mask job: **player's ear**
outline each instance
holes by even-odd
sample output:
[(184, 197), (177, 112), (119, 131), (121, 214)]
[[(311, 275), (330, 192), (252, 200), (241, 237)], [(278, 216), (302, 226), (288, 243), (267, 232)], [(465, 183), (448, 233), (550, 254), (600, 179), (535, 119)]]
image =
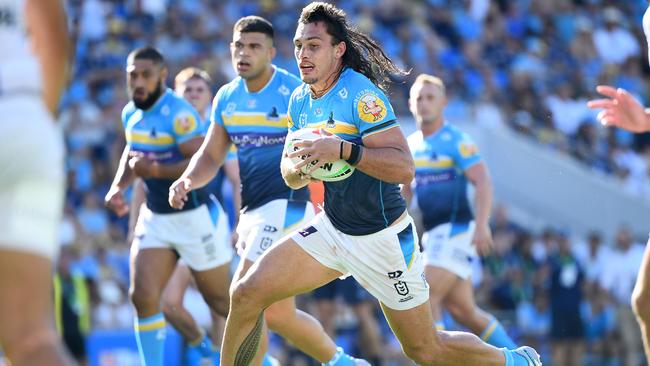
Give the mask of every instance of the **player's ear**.
[(342, 58), (345, 53), (346, 49), (346, 43), (342, 41), (335, 46), (335, 57), (338, 58)]
[(162, 80), (164, 81), (167, 80), (168, 74), (168, 68), (166, 66), (162, 66), (161, 69), (160, 73), (161, 77), (161, 81)]
[(277, 52), (276, 48), (272, 46), (269, 50), (269, 56), (271, 60), (275, 57)]

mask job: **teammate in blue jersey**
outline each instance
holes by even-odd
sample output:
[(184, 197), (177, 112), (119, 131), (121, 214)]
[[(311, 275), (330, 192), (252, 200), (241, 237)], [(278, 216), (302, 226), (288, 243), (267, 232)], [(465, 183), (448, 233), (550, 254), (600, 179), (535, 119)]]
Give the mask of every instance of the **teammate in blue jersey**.
[[(260, 17), (250, 16), (241, 19), (235, 24), (231, 49), (233, 66), (239, 76), (218, 90), (213, 103), (212, 124), (203, 146), (181, 178), (170, 188), (170, 204), (175, 207), (187, 206), (192, 189), (204, 186), (221, 164), (230, 145), (234, 144), (237, 148), (241, 180), (242, 211), (237, 229), (239, 240), (237, 246), (242, 259), (235, 275), (235, 279), (243, 278), (251, 266), (280, 238), (312, 217), (314, 213), (307, 189), (292, 190), (285, 185), (280, 170), (280, 163), (287, 132), (287, 109), (291, 93), (300, 83), (299, 79), (271, 63), (275, 53), (272, 24)], [(307, 313), (296, 309), (295, 299), (291, 298), (269, 306), (266, 313), (269, 328), (282, 336), (299, 349), (320, 362), (343, 365), (352, 358), (340, 352), (317, 320)], [(266, 341), (262, 339), (262, 348), (266, 347)]]
[(73, 364), (63, 348), (54, 325), (52, 274), (59, 248), (58, 236), (65, 189), (64, 144), (55, 120), (60, 98), (64, 91), (68, 73), (68, 58), (70, 47), (64, 4), (59, 0), (0, 0), (0, 114), (2, 118), (0, 125), (0, 231), (0, 345), (8, 361), (0, 354), (0, 364), (10, 364), (14, 366), (61, 366)]
[[(332, 133), (315, 140), (298, 142), (299, 150), (283, 155), (282, 172), (288, 185), (297, 189), (309, 183), (311, 177), (298, 169), (318, 159), (314, 167), (343, 158), (357, 168), (346, 180), (325, 183), (325, 210), (310, 223), (274, 245), (243, 279), (233, 284), (231, 292), (231, 310), (227, 321), (222, 352), (222, 365), (247, 365), (252, 354), (256, 353), (256, 340), (263, 328), (263, 310), (275, 301), (313, 289), (349, 273), (374, 296), (380, 300), (384, 313), (407, 355), (420, 365), (541, 365), (538, 355), (530, 347), (517, 351), (501, 350), (482, 342), (474, 334), (438, 332), (433, 328), (427, 285), (424, 276), (424, 262), (412, 219), (408, 214), (398, 184), (409, 184), (413, 178), (415, 169), (407, 143), (399, 127), (391, 105), (381, 88), (389, 81), (389, 75), (403, 73), (383, 52), (377, 43), (348, 25), (345, 13), (331, 4), (316, 2), (303, 7), (294, 39), (295, 53), (304, 84), (293, 93), (289, 109), (291, 130), (310, 127), (320, 127)], [(308, 156), (295, 166), (290, 157)]]
[(125, 131), (126, 145), (116, 174), (110, 189), (105, 198), (105, 204), (118, 215), (125, 215), (129, 209), (122, 194), (136, 176), (144, 180), (147, 204), (140, 208), (131, 249), (131, 273), (130, 296), (137, 313), (135, 324), (136, 338), (142, 362), (146, 366), (163, 365), (165, 321), (161, 308), (161, 294), (175, 267), (179, 256), (191, 269), (198, 288), (211, 308), (224, 316), (228, 310), (229, 263), (232, 257), (227, 219), (217, 200), (202, 190), (192, 192), (189, 201), (180, 212), (167, 203), (167, 193), (173, 180), (178, 178), (187, 165), (192, 154), (197, 151), (203, 140), (201, 118), (191, 104), (164, 86), (167, 70), (162, 55), (154, 48), (147, 47), (133, 50), (127, 58), (127, 84), (131, 102), (123, 109), (122, 118)]
[[(180, 260), (162, 293), (162, 309), (166, 319), (179, 331), (186, 341), (188, 346), (185, 355), (185, 366), (192, 366), (197, 365), (208, 359), (218, 359), (218, 348), (223, 330), (224, 318), (211, 309), (212, 324), (210, 337), (198, 326), (191, 313), (186, 310), (183, 304), (184, 295), (192, 280), (192, 275), (188, 266)], [(210, 87), (212, 83), (210, 76), (206, 71), (193, 67), (189, 67), (180, 71), (174, 79), (174, 91), (192, 104), (202, 118), (202, 128), (207, 131), (209, 108), (211, 100), (211, 94)], [(239, 208), (239, 176), (237, 160), (231, 157), (213, 180), (206, 188), (207, 192), (213, 194), (224, 208), (225, 206), (221, 190), (226, 175), (233, 189), (234, 206)], [(131, 203), (130, 232), (134, 229), (139, 210), (145, 199), (144, 185), (141, 179), (137, 179), (135, 183)]]
[[(446, 104), (445, 84), (438, 77), (422, 74), (417, 77), (410, 91), (409, 105), (419, 130), (407, 138), (416, 167), (415, 178), (411, 185), (403, 185), (403, 191), (408, 202), (413, 197), (422, 216), (423, 245), (427, 259), (426, 276), (429, 286), (430, 301), (433, 317), (438, 329), (445, 329), (442, 320), (442, 308), (443, 304), (456, 321), (480, 337), (484, 341), (497, 347), (517, 348), (498, 320), (478, 307), (475, 302), (470, 278), (474, 261), (478, 261), (477, 250), (482, 255), (487, 254), (493, 244), (488, 220), (492, 204), (492, 185), (486, 165), (481, 158), (476, 145), (469, 136), (447, 122), (443, 115)], [(467, 195), (468, 182), (475, 187), (474, 203), (476, 215), (472, 213)]]

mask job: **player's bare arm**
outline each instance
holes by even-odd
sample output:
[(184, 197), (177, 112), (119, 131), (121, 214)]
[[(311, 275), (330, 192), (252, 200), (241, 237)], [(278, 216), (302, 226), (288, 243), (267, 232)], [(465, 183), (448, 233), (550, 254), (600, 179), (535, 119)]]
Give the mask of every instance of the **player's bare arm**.
[(491, 250), (492, 244), (492, 237), (489, 225), (489, 217), (492, 206), (492, 183), (485, 162), (479, 162), (465, 170), (465, 175), (475, 188), (475, 218), (476, 226), (473, 239), (472, 241), (480, 255), (486, 255)]
[[(414, 163), (406, 140), (400, 128), (395, 127), (363, 138), (362, 154), (356, 168), (371, 176), (383, 181), (390, 183), (403, 184), (410, 184), (414, 177), (415, 171)], [(352, 143), (344, 143), (343, 159), (349, 158), (352, 150)]]
[(123, 191), (132, 183), (136, 176), (128, 164), (131, 151), (129, 146), (127, 145), (124, 149), (119, 162), (118, 168), (113, 181), (109, 190), (105, 197), (105, 206), (112, 210), (117, 216), (122, 216), (129, 212), (129, 207), (124, 198)]
[(219, 168), (223, 163), (230, 147), (231, 141), (227, 132), (224, 127), (216, 123), (212, 123), (209, 128), (208, 133), (199, 149), (191, 158), (185, 169), (177, 180), (170, 186), (169, 195), (169, 205), (178, 209), (182, 208), (187, 199), (187, 194), (193, 189), (205, 186), (216, 174)]
[(178, 145), (181, 155), (186, 158), (174, 163), (166, 164), (162, 164), (154, 161), (148, 158), (144, 154), (137, 152), (131, 152), (129, 160), (129, 166), (138, 177), (145, 178), (159, 178), (176, 179), (182, 174), (187, 167), (193, 154), (198, 151), (203, 141), (203, 137), (197, 137)]
[(67, 30), (67, 23), (64, 8), (62, 2), (58, 0), (34, 0), (26, 2), (26, 23), (32, 39), (33, 51), (40, 60), (41, 70), (44, 85), (43, 92), (44, 100), (48, 108), (52, 113), (56, 112), (60, 98), (68, 78), (68, 60), (70, 52), (70, 43)]
[(285, 149), (283, 152), (281, 163), (281, 173), (286, 185), (292, 189), (296, 190), (304, 187), (308, 185), (311, 181), (311, 179), (308, 175), (301, 172), (298, 166), (293, 163), (290, 158)]

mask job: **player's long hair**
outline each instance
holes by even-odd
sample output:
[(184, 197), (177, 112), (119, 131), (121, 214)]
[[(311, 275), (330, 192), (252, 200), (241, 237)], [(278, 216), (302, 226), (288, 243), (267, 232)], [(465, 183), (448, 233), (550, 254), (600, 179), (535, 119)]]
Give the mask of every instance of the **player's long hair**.
[(328, 33), (332, 36), (334, 45), (344, 41), (347, 47), (342, 60), (344, 65), (366, 76), (376, 85), (385, 91), (393, 79), (401, 78), (409, 73), (398, 66), (386, 55), (379, 44), (374, 40), (348, 24), (345, 12), (331, 4), (322, 2), (314, 2), (303, 8), (298, 23), (305, 24), (322, 21), (326, 25)]

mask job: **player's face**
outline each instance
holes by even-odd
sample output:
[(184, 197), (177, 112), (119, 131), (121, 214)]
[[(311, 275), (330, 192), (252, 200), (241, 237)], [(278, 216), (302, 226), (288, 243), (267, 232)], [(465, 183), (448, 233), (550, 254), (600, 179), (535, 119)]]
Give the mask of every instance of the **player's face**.
[(234, 68), (238, 75), (245, 79), (253, 79), (260, 76), (270, 65), (272, 60), (275, 55), (276, 51), (272, 44), (272, 40), (266, 34), (258, 32), (235, 32), (233, 35), (233, 40), (230, 46), (232, 63)]
[(321, 22), (314, 22), (306, 24), (299, 23), (294, 39), (294, 52), (299, 67), (301, 79), (308, 84), (315, 84), (321, 82), (326, 82), (340, 67), (341, 59), (345, 51), (345, 42), (340, 42), (334, 46), (332, 37), (327, 31), (325, 23)]
[(415, 118), (418, 123), (431, 123), (437, 120), (442, 116), (443, 110), (446, 104), (446, 98), (439, 87), (431, 83), (421, 82), (413, 85), (410, 91), (409, 104), (410, 109)]
[(177, 94), (182, 95), (186, 100), (190, 102), (199, 113), (203, 113), (207, 108), (211, 100), (211, 94), (209, 88), (209, 86), (206, 81), (197, 77), (188, 79), (184, 82), (177, 85), (175, 90)]
[(156, 65), (151, 60), (143, 59), (136, 59), (129, 62), (126, 69), (128, 92), (130, 98), (139, 109), (147, 109), (152, 106), (162, 93), (163, 87), (163, 82), (166, 77), (167, 71), (165, 67)]

